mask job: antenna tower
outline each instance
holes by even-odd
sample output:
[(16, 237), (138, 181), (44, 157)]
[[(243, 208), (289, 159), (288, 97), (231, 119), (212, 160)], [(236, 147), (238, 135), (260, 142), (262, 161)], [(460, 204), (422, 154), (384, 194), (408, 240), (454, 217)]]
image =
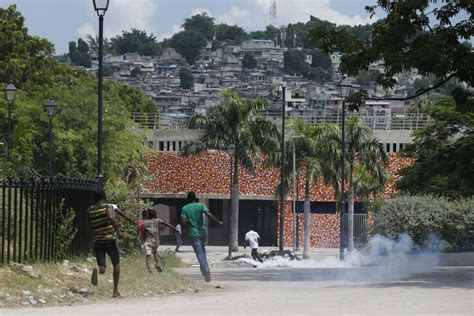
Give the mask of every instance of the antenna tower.
[(271, 0), (270, 5), (269, 17), (270, 19), (270, 25), (272, 25), (274, 26), (276, 21), (277, 15), (277, 13), (276, 0)]

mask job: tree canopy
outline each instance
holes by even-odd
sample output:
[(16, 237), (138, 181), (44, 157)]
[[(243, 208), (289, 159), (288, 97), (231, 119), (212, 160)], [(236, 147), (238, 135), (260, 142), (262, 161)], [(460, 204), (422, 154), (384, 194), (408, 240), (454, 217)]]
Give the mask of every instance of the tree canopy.
[(215, 29), (214, 18), (210, 17), (206, 12), (202, 12), (202, 13), (194, 15), (190, 18), (186, 18), (184, 24), (182, 25), (185, 31), (193, 31), (201, 33), (207, 40), (212, 40), (215, 34)]
[(159, 55), (161, 51), (161, 46), (157, 41), (156, 36), (152, 34), (148, 34), (147, 32), (133, 28), (132, 27), (131, 31), (122, 31), (122, 34), (114, 37), (110, 39), (110, 45), (112, 50), (119, 54), (123, 54), (127, 53), (138, 52), (140, 55), (151, 56)]
[[(463, 43), (472, 37), (474, 33), (472, 2), (452, 0), (440, 1), (435, 0), (417, 1), (392, 1), (378, 0), (376, 5), (365, 7), (372, 16), (377, 11), (386, 12), (386, 17), (371, 25), (370, 30), (371, 35), (369, 39), (354, 36), (354, 32), (332, 26), (316, 26), (309, 32), (313, 42), (327, 52), (339, 51), (343, 53), (340, 66), (341, 71), (350, 76), (357, 76), (361, 70), (368, 70), (370, 64), (382, 60), (385, 64), (384, 72), (377, 79), (377, 83), (385, 88), (392, 88), (396, 83), (396, 75), (415, 68), (421, 76), (433, 76), (437, 78), (437, 83), (402, 99), (407, 99), (416, 97), (447, 82), (452, 78), (456, 78), (472, 86), (474, 82), (474, 53)], [(371, 98), (367, 91), (362, 91), (353, 98), (364, 99)], [(460, 16), (467, 17), (460, 21), (455, 20)], [(352, 102), (356, 106), (362, 102)]]
[[(6, 32), (1, 32), (0, 77), (3, 86), (11, 79), (18, 89), (12, 112), (13, 134), (9, 162), (1, 152), (2, 175), (25, 175), (46, 174), (48, 159), (48, 117), (44, 111), (44, 103), (51, 98), (59, 105), (57, 115), (52, 119), (53, 149), (53, 176), (95, 177), (97, 158), (97, 81), (94, 75), (81, 69), (56, 62), (49, 56), (53, 51), (53, 45), (45, 39), (29, 35), (24, 25), (24, 19), (14, 5), (0, 11), (0, 24)], [(130, 117), (132, 111), (143, 112), (156, 110), (154, 103), (146, 97), (137, 89), (106, 80), (104, 84), (104, 100), (103, 153), (104, 175), (108, 181), (126, 178), (132, 167), (143, 165), (142, 155), (146, 149), (142, 144), (142, 137)], [(6, 140), (7, 107), (2, 97), (0, 111), (0, 122), (1, 138)]]
[(188, 68), (181, 68), (179, 73), (180, 83), (180, 87), (184, 89), (191, 89), (193, 86), (194, 81), (194, 77), (190, 69)]
[(419, 129), (414, 132), (414, 142), (406, 148), (406, 152), (415, 158), (414, 164), (401, 172), (404, 176), (397, 186), (405, 192), (425, 194), (430, 193), (451, 196), (449, 197), (472, 196), (474, 192), (474, 99), (472, 96), (461, 104), (469, 104), (469, 107), (458, 108), (452, 98), (444, 97), (425, 106), (422, 110), (429, 114), (433, 122)]
[(245, 53), (243, 58), (242, 61), (242, 66), (247, 69), (253, 69), (257, 68), (258, 64), (258, 61), (253, 55), (249, 53)]
[(191, 30), (183, 31), (176, 34), (171, 38), (169, 45), (175, 49), (179, 53), (184, 57), (189, 64), (193, 64), (198, 59), (199, 55), (199, 50), (206, 46), (207, 42), (206, 38), (202, 33)]

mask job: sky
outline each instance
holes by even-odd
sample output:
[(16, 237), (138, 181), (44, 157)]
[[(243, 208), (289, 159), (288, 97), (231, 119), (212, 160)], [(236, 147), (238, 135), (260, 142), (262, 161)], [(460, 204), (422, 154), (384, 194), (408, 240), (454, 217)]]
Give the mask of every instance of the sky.
[[(237, 24), (247, 31), (264, 30), (270, 21), (270, 0), (110, 0), (109, 9), (106, 13), (104, 20), (104, 35), (109, 38), (119, 34), (124, 30), (135, 28), (153, 33), (160, 39), (167, 38), (180, 31), (182, 25), (185, 19), (197, 13), (206, 12), (215, 19), (217, 23)], [(25, 18), (30, 35), (38, 35), (45, 38), (54, 43), (58, 55), (67, 52), (68, 42), (89, 34), (94, 35), (98, 32), (98, 19), (93, 7), (92, 0), (0, 0), (0, 6), (5, 7), (12, 4), (16, 4), (18, 9)], [(363, 8), (367, 5), (375, 3), (375, 0), (277, 0), (277, 11), (276, 26), (299, 22), (305, 22), (309, 20), (310, 15), (339, 24), (345, 24), (354, 25), (372, 22)]]

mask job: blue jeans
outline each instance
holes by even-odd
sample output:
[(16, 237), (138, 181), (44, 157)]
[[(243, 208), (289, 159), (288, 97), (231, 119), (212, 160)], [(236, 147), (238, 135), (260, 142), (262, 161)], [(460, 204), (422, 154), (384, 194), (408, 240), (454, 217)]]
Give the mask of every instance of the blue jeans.
[(201, 273), (210, 272), (210, 269), (207, 261), (206, 254), (205, 245), (204, 243), (205, 237), (194, 237), (190, 236), (193, 248), (199, 263), (200, 267)]

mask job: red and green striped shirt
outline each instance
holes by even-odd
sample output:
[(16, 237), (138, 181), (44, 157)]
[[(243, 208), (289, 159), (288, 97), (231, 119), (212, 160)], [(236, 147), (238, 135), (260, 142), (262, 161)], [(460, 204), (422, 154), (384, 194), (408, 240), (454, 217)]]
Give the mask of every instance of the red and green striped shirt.
[(115, 232), (111, 222), (108, 216), (107, 211), (108, 204), (98, 204), (100, 205), (91, 206), (87, 211), (89, 223), (92, 230), (93, 243), (100, 240), (115, 240)]

